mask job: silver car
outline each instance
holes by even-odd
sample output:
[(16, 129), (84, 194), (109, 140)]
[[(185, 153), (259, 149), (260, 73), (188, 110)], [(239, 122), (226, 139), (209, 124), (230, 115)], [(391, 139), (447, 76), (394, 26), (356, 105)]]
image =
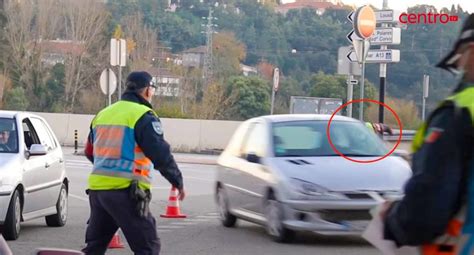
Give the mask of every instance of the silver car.
[(7, 240), (14, 240), (18, 238), (20, 231), (20, 222), (44, 216), (48, 226), (56, 227), (65, 225), (67, 218), (68, 186), (62, 150), (57, 139), (49, 126), (44, 119), (36, 115), (22, 112), (0, 111), (0, 231)]
[[(291, 241), (296, 231), (310, 231), (322, 234), (360, 234), (371, 218), (369, 211), (384, 197), (398, 198), (402, 196), (402, 187), (411, 175), (410, 165), (399, 156), (390, 156), (374, 163), (355, 163), (340, 156), (330, 146), (326, 133), (329, 115), (274, 115), (251, 119), (241, 124), (218, 160), (219, 168), (217, 172), (216, 197), (222, 223), (226, 227), (234, 226), (238, 218), (266, 226), (267, 232), (278, 242)], [(367, 161), (379, 158), (389, 151), (381, 139), (357, 120), (336, 115), (331, 124), (331, 140), (338, 151), (353, 159)]]

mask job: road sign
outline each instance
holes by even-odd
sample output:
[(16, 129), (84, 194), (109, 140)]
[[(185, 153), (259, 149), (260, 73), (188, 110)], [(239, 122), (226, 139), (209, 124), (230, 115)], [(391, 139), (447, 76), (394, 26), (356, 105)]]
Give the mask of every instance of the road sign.
[(111, 39), (110, 56), (110, 62), (111, 66), (119, 66), (123, 67), (126, 66), (127, 53), (126, 51), (127, 47), (125, 39), (117, 39), (113, 38)]
[(275, 92), (278, 91), (279, 85), (279, 69), (277, 68), (275, 68), (273, 74), (273, 89)]
[(348, 14), (347, 18), (352, 24), (354, 21), (354, 16), (355, 12), (353, 11), (352, 11)]
[(109, 68), (103, 70), (100, 76), (100, 87), (102, 92), (106, 95), (110, 95), (114, 93), (117, 87), (117, 79), (114, 72)]
[[(366, 62), (367, 63), (392, 63), (399, 62), (400, 60), (400, 51), (391, 49), (387, 50), (381, 50), (375, 49), (377, 50), (369, 50), (367, 55)], [(351, 51), (347, 56), (347, 57), (350, 61), (354, 62), (358, 61), (357, 58), (355, 51)]]
[(340, 47), (338, 51), (338, 60), (337, 73), (343, 75), (351, 75), (360, 76), (361, 74), (361, 69), (359, 64), (358, 63), (349, 61), (347, 57), (348, 53), (352, 50), (352, 47), (348, 46), (346, 47)]
[(401, 43), (401, 29), (399, 28), (391, 27), (389, 28), (377, 28), (374, 33), (370, 39), (371, 45), (396, 45)]
[(348, 33), (346, 37), (351, 44), (354, 40), (361, 40), (361, 38), (356, 35), (354, 31), (355, 30), (350, 30), (352, 31)]
[(430, 76), (428, 75), (424, 75), (423, 80), (423, 96), (424, 98), (428, 98), (429, 94), (429, 80)]
[(367, 56), (370, 46), (370, 42), (367, 40), (354, 40), (353, 43), (353, 48), (356, 54), (358, 62), (362, 64), (365, 60)]
[(354, 18), (354, 22), (353, 24), (354, 30), (357, 36), (363, 39), (367, 39), (368, 38), (372, 35), (375, 30), (376, 24), (376, 18), (374, 10), (369, 6), (363, 6), (359, 8), (355, 11)]
[(397, 22), (399, 21), (399, 17), (401, 13), (401, 12), (393, 10), (378, 10), (376, 11), (375, 12), (376, 18), (376, 22), (378, 23), (382, 23), (386, 22), (388, 23), (393, 22)]

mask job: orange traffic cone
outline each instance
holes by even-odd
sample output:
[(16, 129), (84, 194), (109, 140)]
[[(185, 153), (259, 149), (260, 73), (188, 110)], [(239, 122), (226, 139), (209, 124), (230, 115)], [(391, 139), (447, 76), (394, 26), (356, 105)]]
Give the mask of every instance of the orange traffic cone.
[(170, 192), (169, 201), (166, 211), (166, 214), (159, 215), (162, 217), (165, 218), (186, 218), (187, 216), (180, 213), (179, 203), (178, 198), (178, 193), (176, 188), (174, 187), (172, 187)]
[(108, 246), (108, 248), (112, 249), (119, 248), (124, 248), (124, 245), (121, 240), (119, 233), (120, 230), (117, 230), (117, 231), (112, 238)]

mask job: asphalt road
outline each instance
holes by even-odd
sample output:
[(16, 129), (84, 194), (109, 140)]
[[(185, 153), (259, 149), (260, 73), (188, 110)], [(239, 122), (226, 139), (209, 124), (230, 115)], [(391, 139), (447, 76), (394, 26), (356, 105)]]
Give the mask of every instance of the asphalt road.
[[(279, 255), (294, 254), (363, 255), (380, 254), (359, 237), (329, 237), (305, 233), (299, 234), (294, 244), (281, 244), (275, 243), (268, 238), (263, 228), (257, 225), (241, 221), (236, 228), (225, 228), (220, 225), (213, 198), (213, 190), (216, 167), (211, 165), (193, 164), (179, 164), (183, 172), (187, 194), (186, 200), (181, 203), (181, 211), (189, 217), (185, 219), (163, 219), (158, 216), (165, 211), (170, 185), (157, 174), (155, 174), (153, 196), (151, 210), (158, 220), (158, 232), (161, 238), (162, 246), (162, 254), (190, 255), (207, 254), (272, 254)], [(43, 218), (23, 223), (19, 240), (7, 242), (14, 254), (24, 255), (31, 254), (37, 247), (54, 247), (80, 250), (84, 245), (84, 234), (89, 212), (88, 199), (84, 192), (91, 166), (83, 156), (76, 156), (66, 153), (66, 163), (68, 175), (70, 179), (69, 210), (69, 217), (66, 226), (59, 228), (47, 228)], [(108, 250), (107, 254), (133, 254), (127, 245), (125, 249)]]

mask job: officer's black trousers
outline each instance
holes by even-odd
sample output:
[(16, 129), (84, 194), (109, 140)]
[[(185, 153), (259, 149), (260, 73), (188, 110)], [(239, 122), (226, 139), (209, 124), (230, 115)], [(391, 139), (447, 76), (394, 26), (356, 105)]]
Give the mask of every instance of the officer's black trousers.
[(136, 202), (131, 199), (129, 193), (129, 189), (124, 189), (120, 190), (100, 191), (89, 191), (89, 199), (91, 211), (89, 222), (86, 232), (86, 241), (87, 245), (82, 251), (88, 255), (100, 255), (104, 254), (111, 239), (119, 227), (122, 230), (131, 248), (136, 255), (159, 255), (161, 246), (156, 227), (156, 219), (150, 214), (145, 218), (140, 217), (136, 208)]

